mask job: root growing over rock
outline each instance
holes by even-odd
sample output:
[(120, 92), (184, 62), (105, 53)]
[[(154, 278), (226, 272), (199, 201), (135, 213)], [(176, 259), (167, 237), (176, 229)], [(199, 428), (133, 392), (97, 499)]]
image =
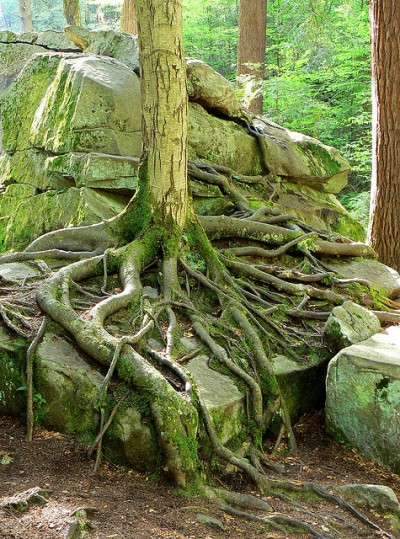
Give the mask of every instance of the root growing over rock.
[[(97, 450), (96, 468), (100, 461), (102, 439), (121, 401), (106, 419), (102, 403), (112, 376), (116, 376), (147, 401), (164, 457), (164, 468), (179, 486), (204, 485), (204, 473), (198, 450), (198, 430), (206, 432), (214, 453), (220, 461), (228, 462), (250, 478), (263, 495), (282, 497), (285, 492), (309, 492), (340, 505), (365, 524), (380, 532), (379, 528), (342, 499), (313, 484), (296, 484), (268, 477), (268, 470), (275, 467), (264, 454), (271, 437), (275, 437), (275, 449), (286, 439), (290, 453), (297, 450), (288, 408), (274, 373), (272, 357), (280, 353), (292, 356), (307, 352), (308, 344), (319, 340), (318, 331), (304, 322), (325, 320), (333, 306), (342, 303), (352, 295), (347, 284), (336, 279), (335, 273), (324, 268), (317, 256), (375, 256), (369, 247), (311, 229), (290, 215), (280, 215), (274, 207), (264, 206), (253, 211), (240, 185), (265, 185), (263, 176), (244, 177), (225, 167), (192, 162), (189, 167), (189, 175), (198, 181), (217, 185), (234, 206), (235, 212), (230, 216), (191, 216), (185, 229), (178, 234), (172, 233), (153, 216), (144, 221), (138, 197), (134, 198), (123, 213), (113, 219), (91, 226), (58, 230), (36, 239), (24, 252), (5, 255), (0, 262), (44, 260), (49, 265), (62, 261), (63, 266), (42, 277), (37, 289), (36, 300), (44, 317), (59, 324), (86, 354), (109, 370), (94, 404), (101, 414), (100, 431), (88, 454)], [(185, 362), (202, 351), (209, 355), (211, 368), (228, 373), (248, 395), (247, 439), (248, 449), (244, 456), (219, 441), (213, 420), (201, 395), (185, 367)], [(224, 510), (237, 516), (261, 520), (273, 529), (306, 531), (317, 537), (332, 537), (304, 520), (276, 514), (261, 518), (243, 511), (252, 507), (252, 500), (214, 492), (224, 503)], [(18, 301), (11, 306), (0, 300), (0, 315), (9, 327), (26, 336), (25, 317), (18, 313)], [(28, 439), (32, 436), (32, 375), (34, 350), (44, 331), (43, 323), (28, 352)], [(122, 312), (130, 312), (131, 330), (121, 335), (110, 329), (108, 321)], [(179, 339), (188, 329), (196, 338), (196, 351), (182, 356)], [(283, 256), (293, 260), (292, 268), (282, 266)], [(120, 283), (110, 288), (110, 276), (116, 274)]]

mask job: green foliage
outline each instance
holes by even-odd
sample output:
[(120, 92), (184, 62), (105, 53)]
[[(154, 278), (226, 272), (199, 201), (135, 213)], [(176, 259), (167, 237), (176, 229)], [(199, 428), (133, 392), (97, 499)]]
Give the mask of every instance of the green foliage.
[(338, 148), (344, 156), (348, 158), (353, 168), (349, 188), (359, 190), (368, 190), (371, 170), (371, 119), (370, 64), (368, 6), (354, 0), (316, 0), (312, 2), (301, 0), (295, 3), (283, 0), (271, 0), (268, 4), (268, 28), (264, 101), (265, 115), (291, 129), (320, 139), (325, 143)]
[[(368, 4), (358, 0), (299, 0), (268, 0), (266, 75), (264, 83), (264, 114), (272, 120), (289, 128), (317, 138), (337, 148), (351, 162), (352, 170), (348, 191), (368, 191), (371, 172), (371, 122), (370, 55), (368, 13)], [(184, 29), (186, 53), (201, 58), (232, 81), (235, 77), (238, 11), (238, 0), (184, 0)]]
[(185, 54), (205, 61), (220, 73), (231, 80), (235, 79), (238, 28), (238, 1), (234, 0), (183, 0), (184, 38)]
[[(337, 148), (350, 161), (352, 168), (349, 186), (341, 200), (355, 216), (366, 223), (367, 217), (367, 193), (355, 198), (350, 193), (366, 192), (369, 188), (371, 169), (371, 122), (370, 57), (368, 3), (358, 0), (273, 0), (268, 1), (266, 72), (264, 84), (264, 113), (270, 119), (291, 129), (317, 138)], [(235, 81), (239, 0), (183, 0), (184, 34), (186, 55), (201, 58), (230, 80)], [(91, 28), (118, 28), (123, 0), (104, 0), (95, 4), (81, 0), (81, 7), (86, 13), (85, 25)], [(34, 30), (50, 28), (61, 30), (65, 25), (61, 0), (31, 0)], [(18, 0), (1, 0), (0, 17), (0, 29), (20, 30)]]
[[(81, 0), (82, 19), (86, 27), (94, 29), (111, 29), (119, 30), (122, 7), (123, 0), (100, 0), (95, 3), (91, 0), (85, 1)], [(61, 31), (66, 26), (66, 22), (63, 12), (63, 0), (31, 0), (31, 6), (34, 31), (43, 31), (49, 29)], [(17, 0), (1, 0), (0, 5), (0, 30), (10, 30), (16, 32), (20, 31), (19, 5)]]
[(365, 229), (367, 230), (369, 219), (370, 199), (370, 195), (369, 191), (363, 191), (359, 193), (355, 192), (348, 192), (340, 196), (339, 199), (340, 201)]

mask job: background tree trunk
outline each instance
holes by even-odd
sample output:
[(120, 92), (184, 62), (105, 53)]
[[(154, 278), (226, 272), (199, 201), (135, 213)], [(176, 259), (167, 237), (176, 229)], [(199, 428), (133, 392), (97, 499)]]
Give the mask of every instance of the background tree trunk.
[(183, 54), (181, 0), (135, 0), (137, 15), (141, 56), (141, 88), (143, 119), (143, 143), (147, 154), (148, 184), (151, 211), (181, 227), (185, 224), (187, 205), (187, 110), (186, 65)]
[[(244, 75), (250, 75), (259, 81), (263, 80), (265, 68), (266, 28), (267, 0), (240, 0), (239, 28), (238, 52), (237, 61), (237, 76)], [(262, 93), (250, 103), (249, 110), (255, 114), (262, 114), (263, 102)], [(254, 66), (245, 64), (255, 64)]]
[(400, 145), (400, 50), (398, 39), (400, 31), (400, 3), (396, 0), (372, 0), (370, 6), (372, 49), (373, 101), (373, 164), (371, 202), (370, 242), (382, 262), (396, 269), (400, 270)]
[(33, 29), (32, 18), (31, 5), (30, 0), (19, 0), (19, 4), (21, 21), (21, 32), (31, 32)]
[(135, 10), (135, 0), (124, 0), (121, 17), (121, 31), (126, 32), (132, 34), (138, 34), (138, 29), (137, 22)]
[(68, 25), (82, 26), (82, 20), (81, 15), (80, 4), (79, 0), (63, 0), (63, 12), (66, 19)]

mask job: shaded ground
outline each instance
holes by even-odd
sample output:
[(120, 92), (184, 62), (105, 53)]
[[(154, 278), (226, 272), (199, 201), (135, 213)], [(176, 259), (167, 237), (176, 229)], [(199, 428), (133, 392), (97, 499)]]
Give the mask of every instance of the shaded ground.
[[(164, 483), (155, 484), (152, 478), (108, 464), (103, 464), (100, 475), (92, 473), (93, 463), (87, 460), (83, 448), (72, 438), (42, 430), (38, 431), (31, 446), (24, 441), (24, 428), (16, 420), (0, 417), (0, 466), (0, 499), (38, 486), (52, 490), (48, 505), (44, 507), (33, 506), (21, 515), (9, 510), (0, 510), (0, 539), (57, 539), (65, 536), (66, 520), (71, 512), (79, 507), (94, 507), (97, 511), (91, 521), (96, 528), (87, 536), (93, 539), (119, 538), (146, 539), (253, 539), (284, 538), (288, 535), (270, 530), (260, 524), (229, 517), (219, 509), (217, 504), (204, 499), (179, 496), (171, 487)], [(354, 482), (384, 484), (392, 488), (400, 497), (400, 477), (392, 474), (332, 442), (322, 430), (322, 413), (314, 413), (304, 418), (296, 427), (300, 452), (298, 458), (278, 459), (286, 466), (288, 478), (324, 483), (346, 484)], [(371, 530), (332, 505), (309, 500), (303, 503), (314, 513), (325, 515), (341, 529), (343, 538), (383, 537), (382, 533)], [(364, 511), (366, 515), (396, 538), (400, 536), (391, 526), (389, 519)], [(198, 513), (215, 517), (223, 523), (224, 531), (196, 521)], [(252, 491), (252, 485), (241, 483), (236, 478), (234, 488)], [(288, 510), (274, 501), (274, 509), (282, 512)], [(301, 518), (301, 513), (291, 506), (292, 515)], [(308, 534), (297, 534), (300, 538), (312, 537)]]

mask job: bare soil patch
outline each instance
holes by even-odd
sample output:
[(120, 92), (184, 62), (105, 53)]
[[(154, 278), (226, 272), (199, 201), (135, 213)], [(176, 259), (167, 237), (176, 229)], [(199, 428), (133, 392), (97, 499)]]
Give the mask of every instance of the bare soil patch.
[[(0, 510), (0, 539), (57, 539), (65, 537), (67, 517), (79, 507), (92, 507), (97, 510), (90, 522), (96, 527), (87, 535), (92, 539), (122, 538), (143, 539), (283, 539), (289, 536), (258, 524), (228, 516), (218, 508), (218, 504), (203, 498), (190, 498), (180, 495), (165, 481), (154, 482), (152, 477), (104, 463), (99, 474), (93, 474), (93, 463), (87, 460), (84, 449), (73, 438), (44, 430), (37, 430), (32, 444), (26, 443), (24, 426), (14, 419), (0, 417), (0, 498), (4, 498), (37, 486), (51, 491), (48, 503), (43, 507), (36, 505), (22, 513), (7, 509)], [(286, 467), (288, 480), (313, 481), (322, 484), (372, 483), (389, 485), (400, 497), (400, 477), (391, 473), (333, 442), (323, 431), (323, 413), (311, 413), (295, 427), (300, 451), (297, 458), (280, 457), (276, 460)], [(315, 514), (327, 513), (331, 522), (336, 522), (344, 538), (369, 538), (384, 537), (381, 533), (368, 528), (332, 504), (313, 500), (301, 501), (302, 505)], [(400, 536), (391, 526), (390, 519), (362, 509), (363, 514), (378, 524), (394, 538)], [(211, 516), (223, 522), (224, 531), (198, 521), (198, 514)], [(301, 519), (301, 512), (293, 506), (285, 506), (280, 502), (269, 500), (276, 511), (291, 511), (291, 515)], [(253, 486), (238, 476), (229, 486), (255, 494)], [(305, 533), (296, 537), (307, 538), (312, 536)]]

